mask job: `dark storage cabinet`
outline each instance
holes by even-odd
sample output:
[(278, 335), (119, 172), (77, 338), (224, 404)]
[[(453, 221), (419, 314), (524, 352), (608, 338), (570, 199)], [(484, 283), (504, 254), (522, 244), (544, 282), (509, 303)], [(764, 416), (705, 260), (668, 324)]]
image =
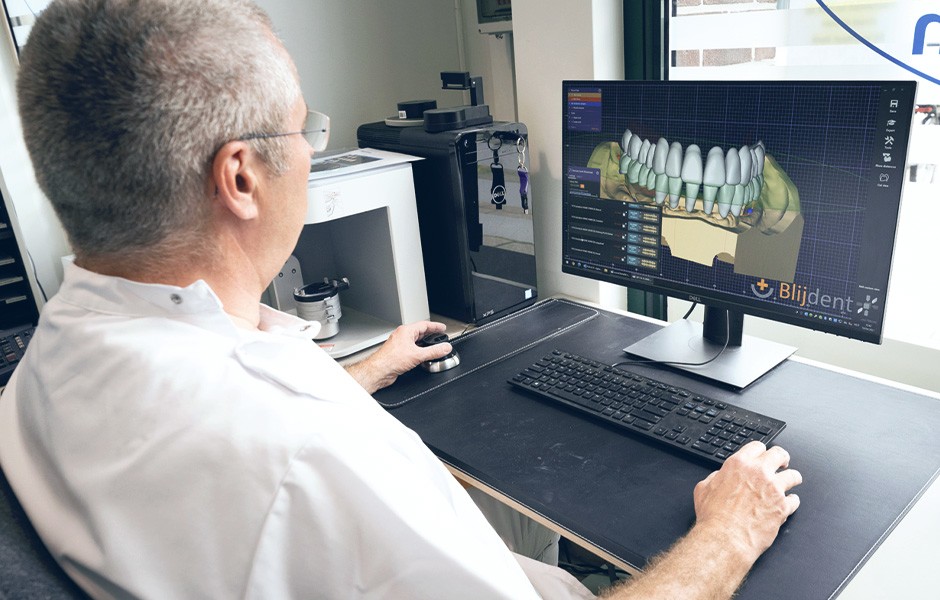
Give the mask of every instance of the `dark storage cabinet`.
[(27, 272), (29, 258), (21, 253), (17, 238), (6, 204), (0, 196), (0, 386), (6, 385), (10, 375), (22, 356), (39, 316), (38, 303), (31, 286)]

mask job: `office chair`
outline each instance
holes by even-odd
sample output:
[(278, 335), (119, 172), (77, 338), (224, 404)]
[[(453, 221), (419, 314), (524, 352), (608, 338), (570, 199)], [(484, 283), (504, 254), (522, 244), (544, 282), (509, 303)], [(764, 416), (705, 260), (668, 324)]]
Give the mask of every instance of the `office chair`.
[(67, 576), (46, 548), (29, 521), (26, 514), (14, 494), (1, 469), (0, 471), (0, 600), (14, 600), (39, 598), (51, 600), (68, 599), (88, 599), (87, 595)]

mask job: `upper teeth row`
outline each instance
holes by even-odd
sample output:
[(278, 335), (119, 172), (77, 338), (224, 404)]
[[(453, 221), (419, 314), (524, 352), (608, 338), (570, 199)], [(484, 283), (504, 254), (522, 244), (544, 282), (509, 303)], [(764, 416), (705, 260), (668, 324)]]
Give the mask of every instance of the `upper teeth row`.
[(706, 214), (711, 214), (717, 199), (719, 215), (724, 219), (729, 213), (736, 217), (759, 198), (762, 189), (765, 149), (763, 143), (759, 141), (755, 145), (729, 149), (727, 153), (716, 145), (710, 149), (704, 162), (704, 168), (700, 147), (694, 144), (689, 145), (684, 151), (680, 143), (660, 138), (655, 145), (628, 130), (622, 136), (621, 147), (620, 173), (625, 174), (628, 181), (655, 191), (655, 202), (661, 206), (668, 195), (670, 208), (678, 208), (683, 184), (685, 182), (685, 211), (693, 212), (700, 187), (703, 195), (703, 209)]

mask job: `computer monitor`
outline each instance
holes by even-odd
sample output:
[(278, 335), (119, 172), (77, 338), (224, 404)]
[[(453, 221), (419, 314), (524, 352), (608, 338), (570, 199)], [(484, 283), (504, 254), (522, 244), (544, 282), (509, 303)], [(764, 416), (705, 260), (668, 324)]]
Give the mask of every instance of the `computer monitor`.
[(796, 350), (741, 334), (744, 313), (874, 343), (880, 343), (915, 93), (915, 82), (884, 81), (564, 81), (563, 86), (563, 272), (697, 302), (706, 305), (704, 326), (683, 319), (625, 349), (630, 354), (678, 366), (744, 388)]

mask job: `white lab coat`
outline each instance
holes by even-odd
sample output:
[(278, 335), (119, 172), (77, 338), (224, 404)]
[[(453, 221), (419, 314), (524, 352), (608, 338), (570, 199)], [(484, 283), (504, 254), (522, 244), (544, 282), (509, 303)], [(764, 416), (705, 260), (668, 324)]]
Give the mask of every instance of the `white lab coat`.
[(309, 339), (308, 323), (262, 306), (262, 334), (237, 330), (208, 286), (200, 281), (186, 288), (142, 284), (94, 274), (69, 263), (61, 290), (46, 306), (25, 357), (0, 400), (0, 464), (46, 545), (72, 578), (95, 597), (194, 598), (488, 598), (538, 598), (520, 566), (451, 475), (413, 433), (379, 407), (347, 373)]

